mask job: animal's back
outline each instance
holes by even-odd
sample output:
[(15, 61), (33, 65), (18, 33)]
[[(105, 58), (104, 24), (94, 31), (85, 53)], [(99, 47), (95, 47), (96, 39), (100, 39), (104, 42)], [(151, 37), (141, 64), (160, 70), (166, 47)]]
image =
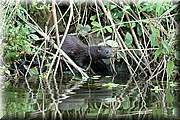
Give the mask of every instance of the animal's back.
[(67, 54), (71, 57), (75, 57), (80, 55), (83, 54), (85, 53), (83, 52), (87, 49), (87, 45), (82, 42), (79, 38), (75, 36), (67, 35), (62, 46), (62, 48), (66, 53)]

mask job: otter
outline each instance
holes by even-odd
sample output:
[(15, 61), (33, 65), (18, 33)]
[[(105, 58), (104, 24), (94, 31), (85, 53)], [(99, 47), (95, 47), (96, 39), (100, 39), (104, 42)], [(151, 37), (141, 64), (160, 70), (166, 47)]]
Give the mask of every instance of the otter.
[[(97, 67), (96, 69), (96, 71), (98, 67), (105, 68), (105, 66), (101, 66), (106, 64), (101, 60), (104, 59), (108, 59), (113, 56), (112, 48), (110, 47), (105, 46), (101, 46), (91, 45), (89, 46), (82, 42), (78, 37), (71, 35), (67, 35), (65, 39), (63, 44), (62, 45), (62, 49), (76, 64), (83, 68), (87, 67), (91, 62), (91, 66)], [(59, 38), (62, 39), (62, 38), (63, 37)]]

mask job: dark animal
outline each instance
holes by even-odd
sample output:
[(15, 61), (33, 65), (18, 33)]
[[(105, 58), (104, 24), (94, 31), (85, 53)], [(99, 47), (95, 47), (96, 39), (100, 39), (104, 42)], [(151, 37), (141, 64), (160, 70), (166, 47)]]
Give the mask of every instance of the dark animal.
[(98, 72), (100, 70), (100, 72), (104, 72), (101, 70), (105, 70), (106, 66), (102, 59), (107, 59), (113, 56), (112, 48), (103, 46), (89, 46), (85, 44), (75, 36), (67, 35), (69, 36), (66, 36), (65, 40), (62, 46), (62, 48), (67, 55), (73, 60), (74, 60), (75, 63), (81, 67), (85, 68), (86, 67), (91, 63), (91, 66), (95, 68), (92, 70), (97, 70), (93, 72)]

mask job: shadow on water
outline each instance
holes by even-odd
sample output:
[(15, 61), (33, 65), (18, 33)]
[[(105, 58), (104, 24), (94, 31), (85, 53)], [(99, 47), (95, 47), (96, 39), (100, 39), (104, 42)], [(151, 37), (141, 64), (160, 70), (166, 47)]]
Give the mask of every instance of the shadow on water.
[(176, 105), (175, 95), (177, 95), (176, 88), (172, 87), (165, 91), (163, 90), (154, 90), (150, 83), (139, 82), (138, 80), (138, 85), (132, 81), (114, 80), (117, 81), (122, 81), (118, 83), (112, 83), (112, 77), (105, 77), (95, 76), (89, 81), (82, 82), (76, 78), (72, 79), (64, 80), (65, 81), (61, 87), (63, 86), (63, 90), (57, 91), (57, 89), (42, 89), (41, 85), (37, 86), (33, 85), (37, 88), (30, 92), (25, 88), (21, 87), (15, 87), (8, 85), (9, 87), (3, 89), (3, 93), (4, 105), (2, 106), (4, 109), (4, 117), (1, 119), (26, 119), (30, 120), (43, 119), (67, 119), (71, 120), (78, 119), (138, 119), (150, 119), (148, 120), (157, 119), (176, 119), (177, 110)]

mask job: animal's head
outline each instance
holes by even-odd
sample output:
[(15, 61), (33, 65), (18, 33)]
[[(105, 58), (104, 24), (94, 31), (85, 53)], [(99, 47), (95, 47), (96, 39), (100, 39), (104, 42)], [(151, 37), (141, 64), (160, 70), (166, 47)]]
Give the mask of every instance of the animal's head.
[(90, 53), (93, 58), (103, 59), (107, 59), (113, 56), (113, 51), (111, 47), (101, 46), (91, 46), (90, 49)]

